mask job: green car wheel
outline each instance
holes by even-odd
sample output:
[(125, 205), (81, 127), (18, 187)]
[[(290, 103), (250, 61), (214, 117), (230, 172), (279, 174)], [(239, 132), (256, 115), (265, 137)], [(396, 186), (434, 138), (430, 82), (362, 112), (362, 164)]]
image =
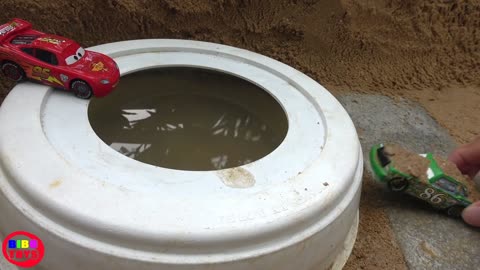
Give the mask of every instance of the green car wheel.
[(461, 215), (465, 207), (460, 205), (456, 205), (452, 206), (447, 209), (447, 213), (449, 216), (456, 217), (461, 217)]
[(405, 190), (408, 186), (409, 184), (408, 180), (402, 177), (395, 177), (388, 181), (388, 185), (389, 189), (395, 192), (401, 192)]

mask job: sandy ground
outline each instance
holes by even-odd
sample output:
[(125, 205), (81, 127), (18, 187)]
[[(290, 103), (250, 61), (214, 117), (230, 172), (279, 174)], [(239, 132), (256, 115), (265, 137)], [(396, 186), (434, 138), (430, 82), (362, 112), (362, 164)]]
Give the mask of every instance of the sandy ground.
[[(462, 144), (480, 133), (479, 115), (480, 96), (480, 1), (444, 0), (368, 0), (362, 1), (344, 0), (340, 1), (326, 0), (204, 0), (138, 0), (82, 0), (66, 1), (2, 0), (0, 4), (0, 22), (6, 21), (13, 17), (20, 17), (29, 20), (39, 29), (72, 38), (87, 46), (121, 40), (143, 38), (181, 38), (217, 42), (244, 48), (267, 55), (291, 65), (314, 78), (335, 94), (353, 92), (384, 94), (395, 98), (402, 97), (418, 102)], [(365, 181), (361, 206), (361, 219), (358, 240), (346, 269), (406, 269), (405, 264), (384, 211), (380, 206), (377, 188)], [(0, 101), (7, 93), (13, 84), (2, 79), (0, 83)]]

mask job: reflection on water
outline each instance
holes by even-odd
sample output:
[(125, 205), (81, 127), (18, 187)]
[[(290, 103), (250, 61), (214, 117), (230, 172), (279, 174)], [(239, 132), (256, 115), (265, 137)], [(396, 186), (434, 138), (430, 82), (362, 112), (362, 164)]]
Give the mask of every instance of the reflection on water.
[(275, 149), (285, 137), (288, 127), (286, 116), (279, 104), (267, 93), (253, 84), (232, 76), (216, 72), (190, 68), (163, 68), (135, 73), (122, 78), (121, 83), (113, 94), (103, 99), (93, 99), (89, 106), (89, 116), (92, 127), (102, 140), (117, 151), (131, 158), (150, 164), (169, 168), (187, 170), (208, 170), (228, 168), (250, 163), (263, 157)]

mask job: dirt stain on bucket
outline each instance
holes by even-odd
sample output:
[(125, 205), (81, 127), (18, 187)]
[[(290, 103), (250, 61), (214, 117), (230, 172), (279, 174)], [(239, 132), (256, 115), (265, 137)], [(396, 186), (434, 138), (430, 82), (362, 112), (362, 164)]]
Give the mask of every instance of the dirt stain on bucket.
[[(131, 74), (124, 77), (115, 92), (104, 98), (91, 100), (89, 107), (89, 120), (94, 130), (101, 139), (111, 147), (124, 155), (139, 161), (154, 165), (173, 169), (198, 171), (215, 170), (237, 167), (253, 162), (267, 155), (279, 146), (285, 137), (288, 129), (288, 122), (284, 111), (272, 96), (261, 88), (247, 81), (228, 74), (212, 71), (185, 67), (154, 69)], [(231, 171), (227, 185), (240, 186), (247, 186), (252, 184), (251, 177), (240, 180), (240, 175), (249, 175), (241, 170)]]
[(49, 187), (53, 189), (54, 188), (56, 188), (60, 186), (63, 182), (63, 180), (61, 179), (57, 179), (53, 181), (52, 181), (49, 186)]
[(224, 184), (230, 187), (235, 188), (248, 188), (254, 186), (255, 182), (255, 178), (254, 177), (250, 172), (245, 169), (244, 169), (240, 167), (236, 168), (228, 169), (217, 172), (218, 175), (221, 179)]

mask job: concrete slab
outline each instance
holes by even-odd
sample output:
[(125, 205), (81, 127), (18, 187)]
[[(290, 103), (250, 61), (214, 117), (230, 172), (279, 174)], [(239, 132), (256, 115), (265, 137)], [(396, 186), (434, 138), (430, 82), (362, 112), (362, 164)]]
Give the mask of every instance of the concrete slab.
[[(381, 196), (386, 202), (386, 211), (392, 224), (393, 230), (401, 247), (408, 265), (410, 269), (480, 269), (480, 230), (467, 226), (460, 220), (453, 219), (433, 210), (422, 202), (413, 200), (402, 194), (391, 193), (386, 190)], [(369, 149), (373, 144), (381, 142), (396, 142), (411, 150), (420, 153), (433, 151), (445, 157), (455, 146), (455, 142), (443, 128), (419, 105), (405, 100), (395, 101), (388, 97), (376, 95), (349, 94), (337, 97), (350, 114), (357, 128), (364, 152), (366, 172), (370, 174), (367, 155)], [(370, 178), (364, 179), (371, 182)]]

